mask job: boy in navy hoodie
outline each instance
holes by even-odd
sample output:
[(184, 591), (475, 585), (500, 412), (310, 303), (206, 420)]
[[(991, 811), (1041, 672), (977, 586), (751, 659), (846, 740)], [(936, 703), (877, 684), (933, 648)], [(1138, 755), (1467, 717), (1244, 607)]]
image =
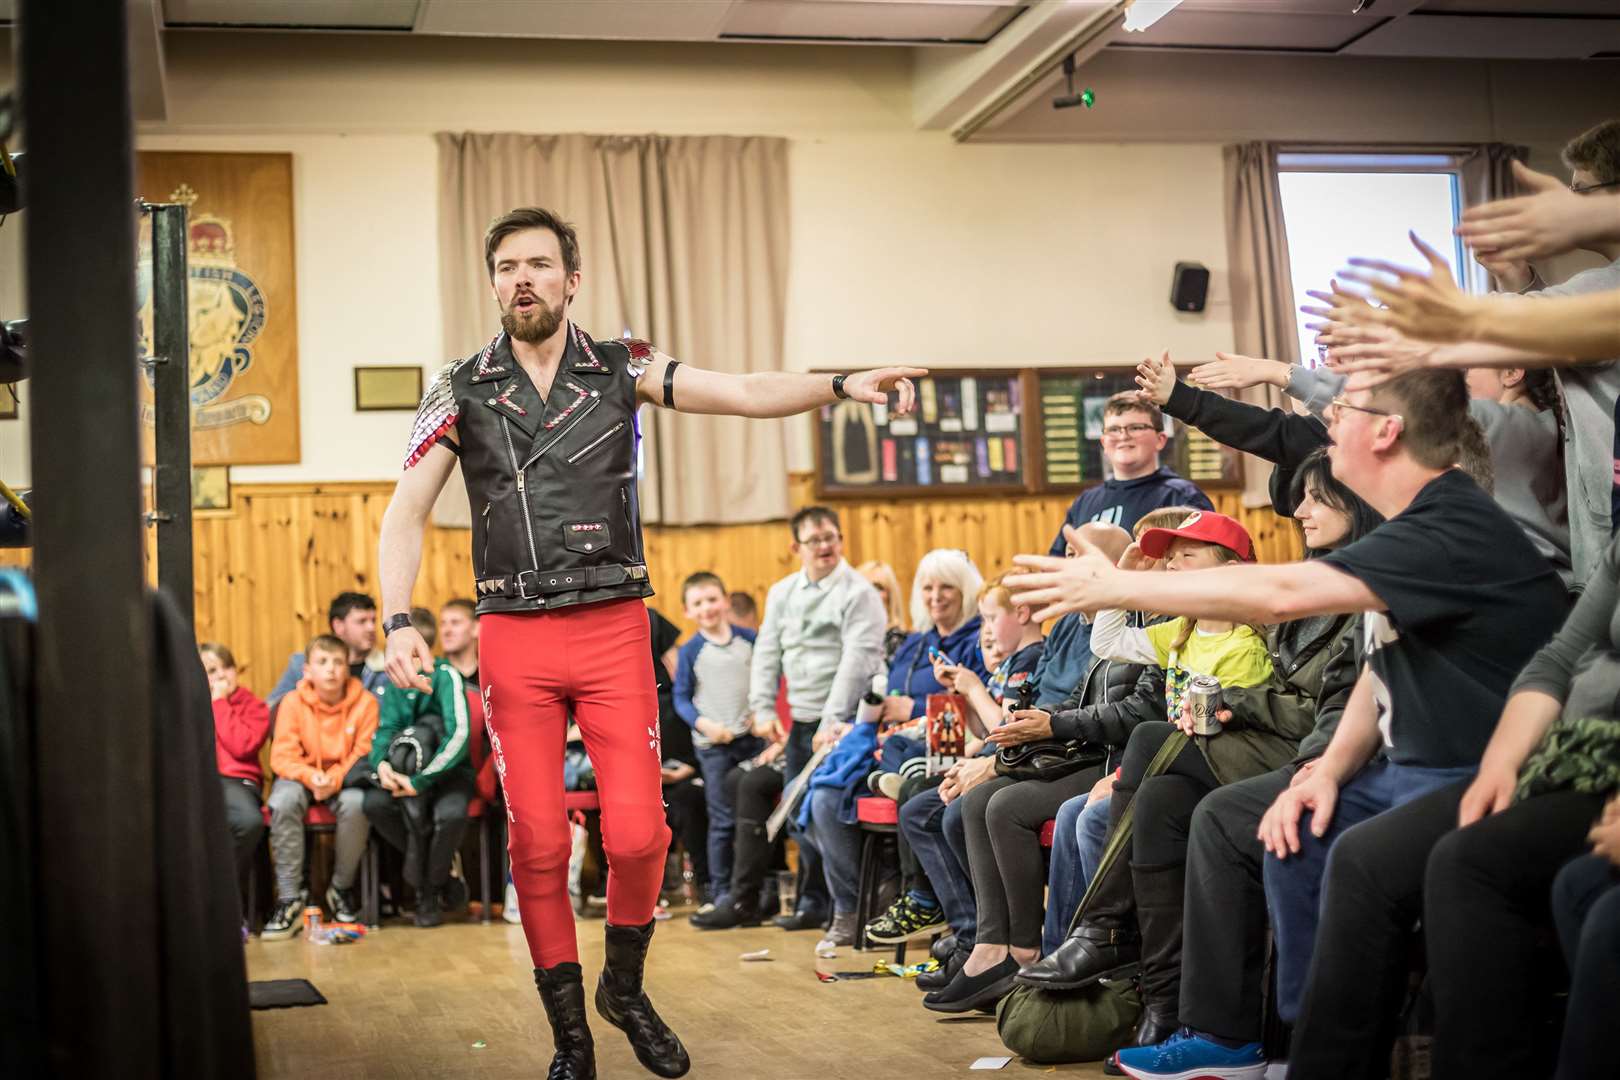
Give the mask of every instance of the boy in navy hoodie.
[(675, 711), (693, 731), (693, 744), (702, 776), (709, 824), (707, 844), (710, 879), (707, 890), (711, 899), (719, 900), (731, 879), (735, 812), (725, 788), (724, 778), (732, 768), (759, 755), (766, 747), (764, 740), (752, 734), (752, 719), (748, 706), (750, 671), (755, 633), (731, 624), (729, 598), (722, 580), (714, 573), (702, 572), (688, 576), (681, 588), (686, 617), (697, 624), (698, 632), (679, 649), (674, 690)]

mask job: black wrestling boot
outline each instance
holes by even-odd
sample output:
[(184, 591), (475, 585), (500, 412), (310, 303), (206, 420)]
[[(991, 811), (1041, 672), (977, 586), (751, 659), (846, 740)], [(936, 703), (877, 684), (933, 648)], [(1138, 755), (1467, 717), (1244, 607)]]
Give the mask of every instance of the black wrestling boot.
[(690, 1068), (689, 1056), (679, 1039), (658, 1015), (643, 990), (644, 963), (656, 921), (650, 921), (643, 926), (605, 926), (605, 964), (595, 997), (597, 1013), (626, 1034), (637, 1058), (644, 1067), (660, 1077), (673, 1078), (683, 1076)]
[(1056, 951), (1019, 971), (1017, 978), (1019, 984), (1050, 990), (1080, 989), (1104, 978), (1120, 978), (1132, 973), (1141, 959), (1140, 938), (1135, 925), (1135, 900), (1130, 869), (1124, 862), (1116, 860), (1108, 869), (1083, 919), (1072, 930)]
[(554, 1055), (547, 1074), (547, 1080), (595, 1080), (594, 1042), (588, 1026), (581, 967), (576, 963), (565, 962), (546, 969), (535, 969), (535, 980), (553, 1033)]

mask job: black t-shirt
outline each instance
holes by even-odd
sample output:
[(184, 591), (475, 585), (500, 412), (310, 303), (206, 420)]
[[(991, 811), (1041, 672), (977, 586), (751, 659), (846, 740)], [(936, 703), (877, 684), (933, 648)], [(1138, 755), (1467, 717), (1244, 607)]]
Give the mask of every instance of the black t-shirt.
[(679, 629), (657, 611), (648, 607), (650, 630), (651, 653), (656, 684), (660, 695), (673, 692), (673, 677), (662, 661), (664, 654), (678, 644), (681, 635)]
[(1369, 612), (1363, 617), (1367, 660), (1375, 677), (1375, 697), (1388, 757), (1396, 763), (1435, 768), (1477, 765), (1500, 715), (1510, 685), (1523, 665), (1554, 635), (1568, 611), (1568, 593), (1549, 563), (1534, 549), (1518, 525), (1466, 474), (1454, 467), (1425, 485), (1407, 508), (1362, 539), (1319, 560), (1362, 581), (1385, 604), (1387, 612)]

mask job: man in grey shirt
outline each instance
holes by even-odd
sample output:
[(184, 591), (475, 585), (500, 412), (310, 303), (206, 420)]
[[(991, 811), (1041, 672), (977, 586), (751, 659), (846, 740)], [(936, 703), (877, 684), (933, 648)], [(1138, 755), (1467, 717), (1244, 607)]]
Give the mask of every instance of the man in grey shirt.
[[(883, 638), (887, 622), (883, 603), (873, 586), (844, 559), (839, 519), (833, 510), (815, 505), (800, 510), (790, 521), (794, 548), (802, 568), (773, 585), (767, 595), (765, 617), (754, 644), (749, 703), (755, 718), (755, 730), (780, 740), (785, 736), (774, 709), (780, 680), (785, 676), (792, 723), (784, 753), (787, 779), (798, 775), (818, 747), (841, 736), (860, 698), (883, 667)], [(819, 927), (830, 904), (819, 855), (802, 834), (795, 832), (801, 855), (800, 895), (796, 915), (776, 920), (791, 930)]]

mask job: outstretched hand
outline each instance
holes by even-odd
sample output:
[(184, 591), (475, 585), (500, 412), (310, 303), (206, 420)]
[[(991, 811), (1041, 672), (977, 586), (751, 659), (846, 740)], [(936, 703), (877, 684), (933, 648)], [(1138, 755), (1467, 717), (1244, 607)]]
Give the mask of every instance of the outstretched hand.
[(387, 673), (395, 686), (402, 689), (414, 688), (426, 692), (431, 691), (431, 682), (426, 673), (432, 672), (435, 662), (432, 652), (421, 635), (414, 627), (404, 626), (387, 635), (385, 651)]
[(1217, 352), (1215, 360), (1197, 366), (1190, 370), (1187, 379), (1204, 389), (1241, 391), (1257, 385), (1269, 383), (1280, 387), (1287, 385), (1289, 365), (1283, 362), (1233, 353)]
[(1176, 372), (1168, 350), (1164, 350), (1159, 360), (1147, 358), (1137, 365), (1135, 382), (1145, 397), (1162, 406), (1168, 402), (1177, 380)]
[(1033, 620), (1040, 622), (1076, 611), (1090, 611), (1124, 606), (1115, 587), (1121, 574), (1107, 554), (1089, 541), (1073, 525), (1064, 525), (1064, 536), (1077, 554), (1070, 558), (1028, 554), (1015, 556), (1014, 562), (1026, 571), (1008, 576), (1004, 582), (1018, 604), (1034, 608)]
[(1350, 261), (1353, 269), (1344, 272), (1345, 278), (1366, 285), (1371, 296), (1385, 306), (1377, 308), (1366, 305), (1353, 311), (1352, 318), (1367, 323), (1391, 327), (1404, 336), (1430, 341), (1467, 341), (1477, 336), (1477, 324), (1485, 301), (1467, 296), (1456, 284), (1450, 265), (1438, 252), (1413, 233), (1409, 233), (1410, 240), (1429, 264), (1428, 271), (1410, 269), (1385, 260), (1355, 258)]
[(891, 411), (897, 415), (906, 415), (914, 409), (916, 397), (914, 380), (928, 375), (927, 369), (908, 367), (885, 367), (857, 372), (846, 377), (843, 386), (844, 391), (851, 399), (876, 404), (885, 404), (889, 390), (897, 391), (898, 399)]
[(1466, 242), (1488, 269), (1495, 262), (1523, 263), (1531, 259), (1555, 256), (1575, 249), (1588, 242), (1607, 205), (1578, 195), (1556, 177), (1534, 171), (1515, 160), (1511, 169), (1525, 195), (1491, 202), (1465, 210), (1454, 233)]

